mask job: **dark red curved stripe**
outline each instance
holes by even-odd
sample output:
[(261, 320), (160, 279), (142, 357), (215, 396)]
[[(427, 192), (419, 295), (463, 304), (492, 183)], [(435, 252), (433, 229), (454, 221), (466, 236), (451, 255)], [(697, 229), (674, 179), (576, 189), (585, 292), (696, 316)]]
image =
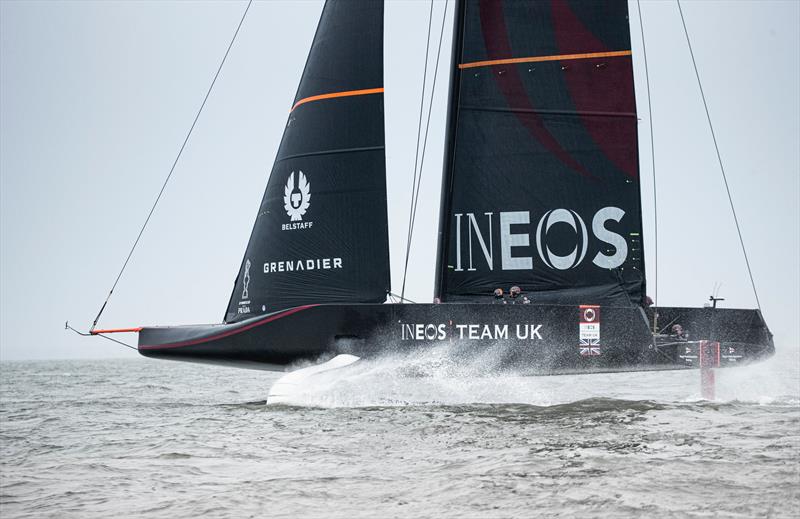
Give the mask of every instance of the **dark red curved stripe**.
[[(628, 56), (612, 59), (594, 59), (565, 63), (570, 68), (563, 74), (572, 101), (579, 114), (602, 112), (613, 113), (632, 113), (636, 112), (632, 58)], [(638, 178), (637, 123), (636, 118), (606, 118), (581, 115), (581, 121), (600, 151), (625, 174), (633, 178)], [(551, 8), (555, 38), (560, 54), (599, 52), (620, 49), (610, 49), (587, 28), (564, 0), (552, 0)], [(605, 64), (604, 68), (598, 69), (599, 64)]]
[(269, 316), (259, 321), (231, 330), (226, 331), (219, 334), (198, 339), (184, 341), (180, 342), (157, 345), (139, 345), (138, 348), (147, 350), (158, 349), (166, 349), (194, 345), (217, 340), (238, 334), (245, 331), (293, 314), (319, 305), (313, 304), (298, 307), (275, 314)]
[[(520, 122), (526, 127), (533, 136), (564, 164), (584, 176), (589, 177), (594, 177), (564, 149), (546, 127), (540, 117), (533, 112), (536, 108), (531, 101), (525, 89), (516, 65), (510, 65), (503, 74), (492, 74), (510, 108), (525, 110), (525, 113), (515, 113)], [(509, 40), (501, 0), (480, 0), (480, 15), (481, 27), (488, 58), (494, 60), (514, 57)]]

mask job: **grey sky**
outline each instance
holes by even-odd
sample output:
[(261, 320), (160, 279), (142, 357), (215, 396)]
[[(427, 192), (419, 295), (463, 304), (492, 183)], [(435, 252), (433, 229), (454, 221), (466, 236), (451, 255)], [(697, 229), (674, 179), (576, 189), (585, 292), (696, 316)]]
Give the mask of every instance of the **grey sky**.
[[(0, 285), (0, 359), (86, 357), (136, 355), (101, 339), (83, 339), (63, 332), (63, 320), (86, 329), (105, 296), (171, 164), (245, 6), (246, 2), (28, 2), (0, 1)], [(217, 322), (221, 319), (282, 132), (322, 5), (320, 1), (294, 2), (255, 2), (161, 203), (101, 322), (107, 326)], [(686, 2), (684, 10), (763, 306), (779, 350), (798, 352), (797, 321), (800, 311), (800, 148), (800, 3), (793, 1)], [(723, 187), (675, 2), (642, 2), (651, 80), (656, 144), (659, 220), (659, 304), (701, 306), (715, 283), (721, 283), (726, 306), (751, 307), (755, 305)], [(429, 3), (391, 0), (386, 6), (385, 83), (389, 200), (393, 287), (400, 287)], [(432, 292), (450, 27), (448, 20), (430, 137), (407, 290), (410, 299), (430, 300)], [(654, 293), (652, 184), (644, 77), (636, 3), (630, 4), (639, 111), (646, 247), (650, 293)], [(437, 0), (434, 25), (445, 4)]]

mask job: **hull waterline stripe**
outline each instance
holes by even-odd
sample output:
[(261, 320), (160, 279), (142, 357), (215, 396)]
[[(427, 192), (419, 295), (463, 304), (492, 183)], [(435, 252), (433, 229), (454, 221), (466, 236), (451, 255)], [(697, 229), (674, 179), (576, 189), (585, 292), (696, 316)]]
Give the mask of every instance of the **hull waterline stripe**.
[(584, 59), (631, 56), (633, 51), (627, 50), (615, 51), (588, 53), (541, 56), (488, 60), (464, 63), (458, 65), (459, 69), (464, 69), (498, 65), (556, 61)]
[(262, 320), (231, 330), (212, 336), (195, 339), (173, 343), (168, 343), (160, 345), (138, 345), (139, 350), (152, 350), (167, 349), (193, 345), (210, 342), (238, 334), (253, 328), (276, 320), (307, 309), (312, 308), (319, 305), (313, 304), (298, 307), (266, 317)]
[(384, 93), (384, 87), (376, 88), (336, 92), (317, 95), (304, 98), (297, 101), (291, 109), (290, 112), (294, 110), (301, 105), (310, 102), (328, 99), (375, 94), (380, 94)]

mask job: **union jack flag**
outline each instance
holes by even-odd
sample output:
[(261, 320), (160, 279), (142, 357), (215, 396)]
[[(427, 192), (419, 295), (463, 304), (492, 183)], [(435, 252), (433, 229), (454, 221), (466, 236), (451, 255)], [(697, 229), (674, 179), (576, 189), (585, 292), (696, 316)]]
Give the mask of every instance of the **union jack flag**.
[(601, 355), (600, 342), (599, 337), (595, 337), (591, 338), (580, 338), (580, 354), (583, 356), (594, 356)]

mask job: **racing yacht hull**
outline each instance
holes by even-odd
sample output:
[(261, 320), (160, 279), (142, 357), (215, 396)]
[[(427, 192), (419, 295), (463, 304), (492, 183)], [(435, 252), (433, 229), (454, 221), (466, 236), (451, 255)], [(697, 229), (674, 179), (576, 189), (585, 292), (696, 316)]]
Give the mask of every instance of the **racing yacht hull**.
[(772, 335), (758, 310), (695, 308), (658, 308), (659, 321), (666, 328), (679, 323), (685, 332), (680, 337), (652, 333), (652, 315), (637, 307), (517, 304), (355, 304), (345, 305), (333, 304), (302, 306), (231, 324), (166, 327), (145, 327), (139, 333), (139, 353), (148, 357), (271, 370), (284, 370), (286, 366), (304, 361), (316, 361), (342, 354), (355, 355), (362, 358), (410, 353), (416, 350), (446, 345), (457, 355), (479, 355), (491, 350), (493, 363), (523, 374), (542, 375), (566, 373), (698, 368), (701, 343), (714, 342), (720, 366), (738, 365), (766, 358), (774, 353)]

